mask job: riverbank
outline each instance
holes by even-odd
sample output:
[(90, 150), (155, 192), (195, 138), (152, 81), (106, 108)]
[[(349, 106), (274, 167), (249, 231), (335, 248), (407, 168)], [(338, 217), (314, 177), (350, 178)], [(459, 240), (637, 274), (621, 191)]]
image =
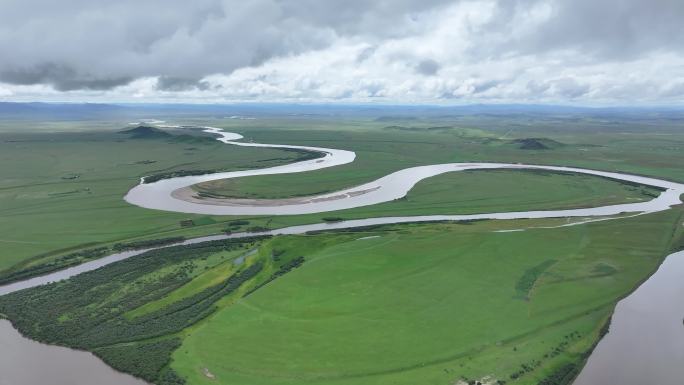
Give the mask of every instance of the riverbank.
[[(0, 319), (0, 346), (2, 346), (2, 358), (0, 362), (1, 384), (18, 385), (52, 384), (91, 385), (95, 382), (99, 385), (147, 385), (147, 383), (129, 375), (118, 372), (108, 366), (90, 352), (80, 351), (58, 346), (48, 345), (31, 340), (21, 335), (7, 319)], [(16, 368), (26, 368), (20, 371)]]
[(653, 274), (634, 291), (618, 303), (613, 314), (608, 333), (600, 340), (575, 381), (574, 385), (616, 384), (635, 385), (654, 383), (665, 385), (679, 385), (684, 374), (680, 364), (684, 361), (684, 328), (681, 321), (684, 317), (684, 307), (681, 303), (681, 299), (684, 294), (684, 282), (681, 278), (684, 274), (684, 250), (669, 255)]

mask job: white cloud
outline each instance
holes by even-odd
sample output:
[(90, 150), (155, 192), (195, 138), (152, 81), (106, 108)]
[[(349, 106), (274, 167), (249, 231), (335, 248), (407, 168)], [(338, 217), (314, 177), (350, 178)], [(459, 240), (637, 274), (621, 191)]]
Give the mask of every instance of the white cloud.
[[(684, 23), (674, 22), (684, 17), (684, 2), (669, 0), (653, 0), (648, 8), (638, 0), (611, 0), (594, 7), (588, 1), (535, 0), (393, 1), (349, 1), (333, 6), (328, 2), (259, 0), (247, 3), (228, 0), (204, 0), (193, 6), (178, 2), (167, 3), (169, 11), (147, 21), (130, 13), (133, 2), (128, 0), (105, 6), (71, 0), (68, 5), (81, 5), (63, 36), (49, 36), (36, 45), (29, 45), (33, 38), (55, 22), (48, 18), (67, 11), (50, 6), (27, 23), (0, 26), (0, 45), (15, 54), (0, 64), (0, 98), (9, 99), (111, 100), (118, 101), (333, 101), (431, 102), (600, 103), (678, 103), (684, 91)], [(94, 39), (87, 36), (88, 31), (109, 21), (108, 28)], [(8, 48), (8, 42), (19, 33), (28, 34), (13, 44), (21, 49)], [(75, 39), (67, 45), (57, 42), (65, 36)], [(21, 62), (34, 63), (33, 67), (16, 67)]]

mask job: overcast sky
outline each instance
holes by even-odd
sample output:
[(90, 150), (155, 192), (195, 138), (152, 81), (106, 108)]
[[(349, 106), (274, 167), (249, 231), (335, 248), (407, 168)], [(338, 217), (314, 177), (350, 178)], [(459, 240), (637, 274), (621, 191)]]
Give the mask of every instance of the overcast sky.
[(0, 0), (0, 100), (34, 101), (219, 102), (246, 101), (428, 103), (512, 103), (611, 104), (681, 104), (684, 97), (684, 0), (185, 0)]

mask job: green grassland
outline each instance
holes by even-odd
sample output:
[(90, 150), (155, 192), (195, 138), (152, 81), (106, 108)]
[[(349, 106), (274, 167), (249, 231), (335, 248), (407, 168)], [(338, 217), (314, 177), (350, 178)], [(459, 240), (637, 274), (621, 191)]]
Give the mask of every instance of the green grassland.
[[(656, 176), (684, 182), (684, 171), (679, 166), (684, 159), (684, 133), (665, 128), (660, 133), (657, 127), (649, 127), (651, 131), (647, 133), (637, 130), (623, 132), (608, 124), (594, 131), (582, 130), (582, 122), (565, 122), (563, 131), (549, 129), (544, 125), (511, 128), (505, 132), (501, 129), (468, 129), (457, 126), (447, 129), (431, 130), (427, 123), (413, 130), (387, 129), (391, 122), (352, 122), (332, 124), (307, 124), (313, 131), (292, 126), (274, 129), (268, 122), (256, 121), (234, 127), (226, 126), (257, 142), (296, 144), (345, 149), (355, 151), (358, 157), (353, 163), (329, 169), (320, 170), (294, 176), (290, 175), (257, 176), (209, 183), (198, 186), (199, 190), (232, 197), (279, 198), (328, 192), (364, 183), (406, 167), (439, 163), (485, 161), (573, 166)], [(562, 145), (540, 150), (522, 149), (516, 138), (548, 138)]]
[(547, 228), (567, 223), (564, 219), (497, 221), (397, 225), (295, 236), (219, 241), (161, 249), (61, 282), (0, 297), (0, 312), (6, 314), (20, 331), (35, 339), (93, 351), (113, 366), (159, 384), (452, 384), (463, 379), (488, 379), (520, 384), (536, 384), (542, 379), (569, 368), (573, 374), (596, 341), (616, 302), (652, 272), (682, 235), (681, 207), (659, 213), (565, 227)]
[[(224, 308), (187, 334), (171, 366), (191, 383), (260, 384), (450, 384), (463, 377), (470, 379), (489, 378), (522, 384), (534, 384), (568, 363), (577, 365), (596, 340), (617, 299), (625, 295), (658, 266), (662, 257), (670, 250), (681, 215), (679, 209), (663, 213), (559, 229), (531, 229), (521, 232), (495, 232), (498, 222), (486, 221), (468, 225), (426, 225), (396, 226), (393, 231), (307, 237), (285, 237), (274, 240), (271, 246), (297, 253), (301, 245), (321, 244), (317, 238), (338, 238), (306, 253), (306, 264), (231, 306)], [(535, 221), (518, 221), (517, 225), (524, 229)], [(380, 237), (360, 239), (372, 235)]]
[[(42, 264), (74, 251), (131, 239), (218, 234), (235, 218), (171, 213), (142, 209), (126, 204), (121, 197), (145, 175), (186, 170), (230, 170), (269, 166), (294, 161), (298, 154), (277, 150), (227, 146), (212, 140), (186, 136), (195, 132), (172, 132), (177, 138), (135, 139), (113, 133), (126, 125), (98, 121), (82, 122), (30, 123), (31, 133), (26, 132), (27, 123), (3, 123), (0, 132), (0, 235), (0, 270), (19, 270)], [(247, 140), (269, 143), (288, 143), (350, 149), (357, 152), (357, 160), (351, 164), (318, 171), (282, 176), (256, 177), (227, 182), (231, 192), (248, 196), (288, 196), (323, 192), (357, 185), (405, 167), (435, 163), (482, 160), (570, 165), (633, 172), (683, 180), (684, 136), (669, 128), (649, 127), (655, 132), (647, 137), (632, 127), (628, 132), (615, 131), (611, 125), (597, 126), (596, 131), (576, 130), (583, 123), (565, 122), (566, 131), (544, 124), (515, 125), (519, 118), (505, 118), (515, 129), (499, 126), (490, 120), (491, 127), (474, 127), (477, 122), (458, 118), (423, 120), (279, 117), (240, 122), (190, 119), (178, 123), (201, 123), (222, 126), (245, 135)], [(277, 227), (295, 224), (319, 222), (323, 216), (357, 218), (375, 215), (409, 215), (484, 211), (510, 211), (535, 207), (533, 201), (550, 209), (633, 201), (647, 197), (639, 191), (626, 191), (624, 186), (590, 177), (542, 176), (522, 176), (526, 183), (515, 186), (514, 177), (489, 178), (487, 174), (451, 174), (429, 179), (420, 183), (407, 199), (376, 206), (320, 215), (248, 218), (252, 226)], [(542, 150), (527, 150), (508, 139), (546, 136), (563, 145)], [(463, 184), (474, 187), (458, 190), (458, 198), (447, 191)], [(193, 227), (180, 227), (180, 220), (193, 219)], [(532, 197), (528, 186), (540, 185)], [(568, 189), (558, 188), (554, 179)]]
[(603, 178), (588, 175), (516, 170), (478, 170), (444, 174), (420, 181), (404, 198), (381, 204), (336, 212), (343, 218), (358, 218), (378, 216), (390, 216), (399, 213), (403, 215), (447, 214), (474, 214), (479, 213), (595, 207), (605, 205), (650, 200), (660, 192), (653, 188), (624, 184)]
[(99, 244), (178, 231), (180, 220), (191, 219), (199, 226), (182, 232), (191, 234), (202, 226), (216, 223), (213, 217), (145, 210), (128, 204), (122, 199), (129, 189), (138, 183), (140, 177), (156, 173), (176, 170), (199, 169), (233, 170), (269, 166), (297, 160), (296, 154), (277, 150), (229, 147), (210, 138), (176, 137), (169, 139), (132, 139), (114, 132), (79, 132), (75, 133), (5, 134), (0, 135), (0, 238), (0, 271), (30, 258), (49, 253), (58, 253)]
[[(241, 384), (296, 385), (461, 384), (476, 380), (491, 383), (562, 385), (572, 378), (602, 333), (616, 303), (655, 270), (666, 254), (684, 244), (681, 205), (666, 212), (560, 227), (581, 218), (408, 224), (290, 236), (218, 241), (159, 249), (64, 281), (0, 297), (0, 310), (22, 333), (36, 340), (92, 351), (113, 367), (161, 385)], [(190, 129), (119, 133), (134, 116), (120, 116), (120, 120), (0, 121), (0, 280), (9, 273), (29, 272), (63, 261), (79, 262), (143, 240), (169, 240), (224, 232), (321, 222), (324, 217), (345, 219), (397, 215), (454, 214), (571, 208), (648, 200), (658, 193), (655, 189), (585, 175), (507, 170), (449, 173), (419, 182), (405, 198), (382, 204), (337, 212), (292, 216), (238, 217), (178, 214), (129, 206), (122, 197), (142, 176), (266, 167), (297, 161), (303, 154), (279, 150), (227, 146)], [(307, 173), (244, 178), (201, 185), (196, 189), (237, 197), (286, 197), (327, 192), (358, 185), (406, 167), (438, 163), (478, 161), (565, 165), (649, 175), (684, 182), (684, 133), (679, 119), (658, 116), (462, 115), (439, 112), (415, 116), (343, 115), (271, 115), (252, 120), (232, 120), (167, 110), (154, 117), (179, 123), (217, 126), (243, 134), (246, 141), (331, 147), (356, 151), (358, 160), (350, 164)], [(147, 109), (131, 112), (138, 119)]]

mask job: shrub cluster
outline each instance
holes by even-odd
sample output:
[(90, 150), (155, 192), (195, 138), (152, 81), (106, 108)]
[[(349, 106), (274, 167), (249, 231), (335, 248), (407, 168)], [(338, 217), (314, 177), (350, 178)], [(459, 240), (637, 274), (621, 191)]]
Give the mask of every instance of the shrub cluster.
[(165, 172), (145, 176), (142, 182), (143, 184), (147, 184), (156, 182), (160, 180), (173, 178), (177, 177), (192, 176), (210, 174), (219, 172), (224, 171), (217, 169), (208, 169), (204, 170), (181, 170)]
[(22, 280), (37, 276), (46, 274), (72, 266), (76, 265), (85, 261), (100, 258), (111, 250), (107, 247), (98, 247), (75, 252), (58, 257), (48, 262), (32, 265), (19, 269), (6, 271), (0, 274), (0, 285)]
[(21, 268), (7, 271), (0, 273), (0, 285), (2, 285), (38, 276), (47, 274), (73, 266), (77, 265), (84, 262), (102, 257), (109, 253), (136, 249), (157, 247), (185, 241), (185, 237), (170, 237), (168, 238), (145, 240), (114, 244), (111, 248), (106, 246), (82, 250), (61, 256), (47, 262), (36, 264)]
[(575, 363), (569, 363), (559, 368), (548, 376), (542, 379), (537, 385), (569, 385), (575, 378), (579, 372), (579, 369)]
[[(178, 348), (181, 344), (180, 338), (171, 338), (150, 343), (143, 343), (121, 346), (115, 346), (95, 349), (94, 353), (109, 365), (116, 369), (126, 372), (150, 382), (155, 382), (159, 379), (159, 374), (169, 363), (172, 352)], [(186, 383), (182, 378), (180, 384)]]
[(246, 297), (265, 285), (295, 268), (297, 268), (303, 264), (305, 260), (303, 256), (300, 256), (284, 264), (265, 281), (257, 285), (245, 293), (243, 297)]
[[(126, 314), (145, 304), (159, 300), (191, 280), (198, 268), (204, 267), (208, 256), (226, 250), (240, 249), (266, 237), (252, 237), (243, 239), (230, 239), (161, 248), (78, 275), (68, 280), (16, 292), (0, 297), (0, 313), (5, 314), (19, 331), (35, 340), (93, 351), (113, 366), (121, 370), (163, 385), (180, 385), (184, 380), (168, 370), (167, 364), (172, 351), (178, 346), (178, 342), (164, 337), (181, 331), (214, 311), (216, 300), (234, 291), (247, 281), (256, 277), (263, 268), (263, 261), (245, 267), (220, 283), (149, 313), (132, 318)], [(154, 337), (163, 339), (155, 342), (145, 342)]]

